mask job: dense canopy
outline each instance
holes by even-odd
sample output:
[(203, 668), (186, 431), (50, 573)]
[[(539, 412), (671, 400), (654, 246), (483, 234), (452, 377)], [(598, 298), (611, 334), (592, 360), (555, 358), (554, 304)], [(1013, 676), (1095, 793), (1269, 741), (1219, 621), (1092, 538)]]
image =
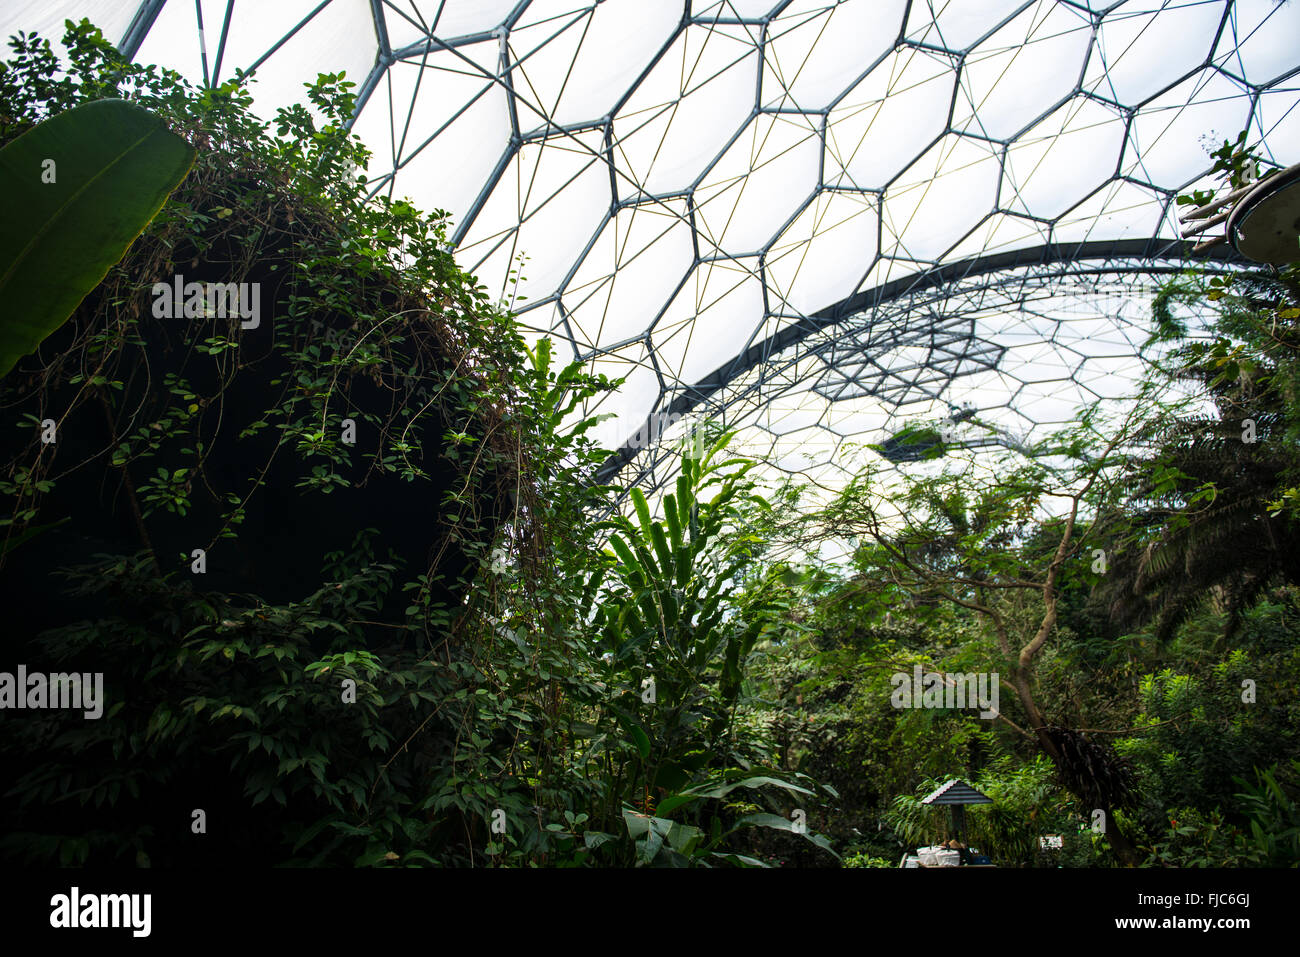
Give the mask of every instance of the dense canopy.
[[(16, 783), (0, 794), (0, 861), (89, 866), (627, 867), (1295, 867), (1300, 855), (1300, 335), (1300, 4), (1255, 0), (841, 0), (596, 0), (71, 2), (6, 4), (10, 51), (0, 68), (0, 172), (17, 213), (0, 219), (0, 628), (16, 670), (0, 672), (0, 760)], [(1243, 259), (1262, 236), (1270, 262)]]

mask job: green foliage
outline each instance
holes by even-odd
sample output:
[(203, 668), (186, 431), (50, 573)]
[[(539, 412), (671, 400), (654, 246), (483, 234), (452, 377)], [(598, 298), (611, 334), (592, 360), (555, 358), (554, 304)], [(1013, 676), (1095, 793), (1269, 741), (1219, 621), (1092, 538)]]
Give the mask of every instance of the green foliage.
[[(175, 838), (160, 833), (153, 797), (166, 788), (193, 789), (201, 780), (204, 800), (212, 813), (229, 812), (224, 777), (240, 784), (249, 809), (266, 802), (320, 815), (320, 826), (357, 827), (346, 823), (370, 805), (373, 790), (386, 770), (385, 760), (406, 717), (424, 700), (443, 697), (448, 677), (429, 661), (394, 669), (364, 648), (358, 620), (392, 587), (394, 566), (373, 561), (359, 539), (354, 563), (336, 566), (318, 591), (292, 606), (242, 606), (221, 595), (196, 593), (157, 578), (146, 557), (106, 559), (69, 572), (71, 596), (111, 597), (119, 612), (49, 633), (43, 647), (55, 660), (94, 663), (110, 677), (105, 717), (93, 722), (51, 711), (34, 718), (33, 737), (44, 745), (38, 755), (27, 754), (18, 740), (7, 742), (17, 768), (29, 767), (12, 789), (22, 807), (35, 806), (43, 816), (67, 806), (106, 807), (120, 816), (116, 837), (92, 836), (89, 841), (15, 831), (6, 841), (11, 851), (64, 856), (72, 846), (82, 858), (144, 855), (163, 865), (175, 862)], [(381, 792), (379, 810), (388, 815), (401, 806), (401, 784), (410, 783), (406, 768), (396, 768), (396, 789)], [(316, 862), (348, 842), (331, 829), (313, 853)], [(345, 704), (339, 688), (344, 680), (356, 682), (356, 704)], [(184, 756), (197, 753), (205, 758), (201, 776)], [(307, 840), (289, 832), (281, 840), (303, 846)]]
[[(793, 780), (762, 768), (762, 743), (735, 729), (734, 716), (742, 695), (745, 665), (757, 643), (775, 628), (786, 609), (776, 570), (755, 578), (755, 537), (740, 530), (741, 500), (762, 509), (766, 504), (746, 478), (754, 462), (724, 457), (729, 435), (720, 435), (706, 448), (684, 450), (675, 491), (663, 495), (662, 519), (654, 519), (644, 495), (634, 487), (629, 494), (635, 518), (620, 516), (608, 523), (610, 581), (592, 618), (606, 664), (602, 679), (612, 691), (607, 709), (621, 731), (620, 760), (610, 798), (620, 797), (629, 836), (638, 843), (638, 861), (677, 864), (717, 857), (740, 863), (756, 863), (755, 859), (720, 849), (736, 830), (756, 826), (791, 831), (791, 819), (774, 813), (730, 814), (722, 800), (737, 788), (783, 791), (804, 803), (816, 797), (798, 774)], [(826, 840), (803, 830), (794, 830), (825, 848)], [(593, 581), (600, 582), (604, 569), (597, 570)]]
[(890, 868), (897, 867), (897, 864), (882, 857), (875, 857), (865, 854), (852, 854), (844, 858), (843, 866), (847, 868)]
[[(1107, 866), (1132, 860), (1114, 834), (1131, 834), (1150, 864), (1288, 865), (1297, 862), (1296, 751), (1300, 619), (1282, 548), (1247, 550), (1267, 514), (1289, 535), (1300, 411), (1295, 404), (1293, 277), (1185, 278), (1163, 298), (1158, 341), (1173, 350), (1172, 377), (1200, 383), (1218, 417), (1170, 401), (1154, 377), (1130, 420), (1082, 409), (1078, 422), (977, 472), (932, 426), (913, 426), (891, 447), (898, 471), (867, 470), (829, 502), (796, 485), (762, 488), (755, 462), (730, 455), (726, 433), (679, 450), (680, 476), (659, 495), (602, 486), (587, 401), (616, 385), (559, 359), (548, 339), (526, 342), (510, 315), (448, 253), (448, 215), (367, 193), (364, 148), (347, 130), (355, 89), (343, 75), (323, 75), (269, 126), (252, 115), (244, 77), (217, 89), (191, 89), (178, 75), (126, 62), (86, 23), (69, 29), (67, 71), (42, 42), (19, 38), (0, 74), (0, 143), (92, 99), (122, 98), (152, 111), (200, 148), (193, 174), (44, 351), (2, 384), (22, 435), (0, 464), (4, 560), (85, 524), (48, 510), (82, 470), (128, 491), (133, 525), (157, 535), (215, 513), (219, 543), (265, 548), (251, 517), (267, 491), (323, 503), (362, 490), (356, 523), (292, 597), (198, 587), (183, 566), (146, 546), (77, 564), (51, 593), (69, 614), (16, 651), (55, 667), (108, 675), (104, 719), (42, 711), (0, 745), (16, 783), (4, 796), (6, 856), (37, 864), (194, 864), (183, 815), (203, 807), (222, 830), (214, 864), (318, 866), (892, 866), (907, 848), (948, 837), (948, 810), (918, 803), (938, 783), (961, 776), (994, 800), (967, 810), (967, 840), (1002, 866)], [(281, 286), (274, 344), (258, 354), (234, 322), (178, 316), (154, 354), (147, 292), (157, 275), (211, 267), (237, 282), (264, 268)], [(926, 671), (1000, 673), (1000, 713), (892, 706), (891, 675)], [(52, 408), (77, 414), (89, 404), (111, 439), (63, 472), (31, 434)], [(404, 485), (420, 490), (428, 510), (414, 564), (388, 550), (387, 529), (368, 515)], [(1267, 441), (1244, 453), (1213, 429), (1253, 408)], [(1219, 314), (1211, 337), (1184, 342), (1181, 306), (1211, 301)], [(262, 455), (245, 475), (217, 474), (231, 441)], [(1118, 626), (1106, 601), (1136, 588), (1139, 610)], [(340, 439), (343, 413), (377, 440), (362, 450)], [(234, 439), (214, 425), (242, 401), (252, 407)], [(815, 557), (826, 543), (844, 545), (848, 561), (826, 565)], [(1089, 827), (1099, 801), (1111, 816), (1105, 838)], [(262, 467), (285, 467), (289, 478), (268, 490)], [(1244, 176), (1246, 161), (1230, 150), (1223, 171)], [(1047, 834), (1063, 836), (1060, 852), (1041, 849)]]
[[(1277, 581), (1300, 581), (1295, 549), (1289, 546), (1300, 517), (1300, 294), (1300, 273), (1294, 265), (1277, 270), (1191, 270), (1168, 281), (1152, 303), (1156, 329), (1150, 344), (1160, 343), (1169, 349), (1151, 369), (1143, 395), (1151, 410), (1135, 436), (1135, 452), (1126, 467), (1128, 497), (1110, 542), (1116, 566), (1097, 595), (1117, 630), (1131, 630), (1154, 621), (1157, 635), (1165, 640), (1216, 591), (1229, 609), (1225, 638), (1237, 628), (1241, 613)], [(1260, 177), (1260, 159), (1247, 149), (1245, 131), (1215, 152), (1215, 170), (1232, 190)], [(1210, 195), (1198, 193), (1178, 198), (1183, 205), (1208, 203)], [(1205, 326), (1193, 335), (1187, 324), (1192, 317)]]
[[(1278, 168), (1256, 152), (1247, 145), (1248, 130), (1241, 130), (1234, 140), (1225, 139), (1220, 146), (1211, 152), (1214, 163), (1210, 172), (1211, 176), (1220, 179), (1228, 190), (1237, 190), (1277, 172)], [(1202, 206), (1214, 200), (1215, 190), (1196, 190), (1176, 197), (1177, 206)], [(1262, 166), (1269, 167), (1261, 171)]]
[[(369, 197), (363, 172), (369, 154), (347, 128), (356, 86), (341, 74), (327, 74), (306, 85), (309, 103), (279, 110), (270, 128), (251, 112), (251, 95), (240, 77), (217, 88), (194, 89), (175, 73), (127, 61), (86, 22), (68, 27), (66, 69), (38, 37), (11, 39), (14, 56), (0, 67), (0, 141), (17, 148), (26, 139), (107, 97), (170, 131), (151, 134), (195, 143), (199, 156), (185, 182), (50, 343), (49, 354), (7, 378), (7, 403), (34, 425), (49, 416), (78, 435), (109, 416), (108, 459), (119, 477), (135, 473), (141, 518), (217, 511), (209, 548), (237, 537), (271, 469), (292, 461), (291, 486), (321, 496), (387, 477), (437, 486), (440, 466), (474, 465), (446, 503), (445, 534), (477, 543), (473, 513), (519, 457), (507, 446), (517, 428), (488, 384), (508, 382), (523, 349), (512, 321), (489, 303), (485, 290), (458, 268), (447, 246), (447, 213), (423, 214), (406, 201)], [(158, 321), (153, 282), (185, 273), (187, 279), (261, 284), (269, 335), (241, 331), (238, 318), (201, 312)], [(0, 465), (1, 527), (20, 535), (54, 485), (56, 449), (25, 444), (16, 458)], [(234, 411), (251, 395), (266, 395), (266, 405), (233, 426)], [(447, 433), (473, 436), (481, 446), (472, 457), (444, 440)], [(367, 441), (352, 446), (340, 440), (341, 422), (350, 416)], [(262, 459), (238, 470), (222, 467), (232, 457)]]
[[(114, 423), (111, 447), (76, 465), (106, 485), (131, 474), (141, 533), (165, 534), (199, 516), (245, 550), (269, 544), (244, 524), (272, 469), (286, 462), (299, 497), (328, 496), (389, 476), (426, 487), (430, 553), (463, 555), (458, 583), (391, 559), (373, 545), (393, 529), (337, 543), (314, 586), (292, 599), (196, 590), (170, 554), (111, 555), (78, 570), (56, 597), (94, 611), (86, 619), (33, 638), (27, 648), (39, 660), (108, 674), (110, 710), (101, 721), (69, 726), (34, 721), (2, 745), (19, 782), (5, 797), (13, 831), (6, 852), (33, 861), (193, 863), (195, 852), (229, 863), (407, 864), (508, 862), (552, 862), (567, 840), (545, 826), (590, 804), (600, 784), (571, 774), (572, 701), (591, 695), (592, 657), (564, 576), (587, 559), (576, 547), (558, 555), (552, 529), (590, 529), (586, 512), (606, 494), (590, 482), (598, 456), (581, 437), (553, 428), (567, 410), (609, 384), (528, 352), (514, 323), (454, 261), (447, 247), (447, 214), (425, 215), (403, 200), (367, 199), (362, 170), (367, 153), (347, 130), (354, 86), (339, 74), (307, 85), (314, 112), (300, 106), (279, 111), (274, 134), (248, 110), (252, 100), (242, 82), (196, 91), (175, 74), (127, 62), (86, 23), (68, 27), (66, 71), (42, 40), (19, 38), (0, 74), (0, 142), (92, 98), (122, 97), (153, 111), (200, 147), (194, 171), (127, 255), (78, 310), (42, 367), (7, 378), (7, 403), (32, 408), (0, 476), (7, 553), (47, 528), (41, 511), (71, 480), (50, 461), (90, 419)], [(232, 321), (196, 316), (166, 320), (165, 338), (194, 345), (182, 365), (159, 368), (149, 345), (149, 291), (157, 275), (215, 268), (221, 280), (275, 282), (284, 271), (268, 351), (258, 352)], [(210, 809), (216, 840), (187, 845), (174, 822), (177, 802)], [(55, 403), (72, 427), (50, 448), (26, 440), (31, 429)], [(337, 438), (344, 413), (378, 441), (350, 447)], [(80, 808), (111, 807), (120, 828), (96, 829)], [(232, 408), (268, 400), (232, 437)], [(511, 821), (504, 839), (488, 830), (497, 809)], [(230, 468), (249, 447), (266, 459)]]
[(0, 188), (6, 196), (7, 213), (0, 223), (0, 262), (7, 264), (0, 278), (0, 296), (7, 306), (0, 326), (0, 378), (65, 320), (83, 297), (102, 280), (188, 172), (196, 156), (194, 148), (167, 129), (158, 117), (125, 101), (107, 99), (84, 104), (46, 120), (0, 149)]
[(1300, 760), (1292, 759), (1285, 770), (1286, 786), (1278, 779), (1283, 776), (1276, 767), (1265, 770), (1255, 769), (1255, 779), (1253, 783), (1237, 778), (1244, 791), (1237, 793), (1238, 806), (1249, 822), (1248, 853), (1254, 865), (1276, 867), (1300, 867), (1300, 807), (1296, 796), (1300, 791)]
[(1195, 807), (1178, 807), (1170, 810), (1167, 826), (1150, 848), (1147, 864), (1151, 866), (1216, 867), (1300, 867), (1300, 808), (1296, 800), (1297, 786), (1300, 782), (1300, 762), (1293, 759), (1287, 765), (1253, 770), (1253, 781), (1240, 777), (1235, 780), (1243, 790), (1234, 795), (1235, 814), (1226, 815), (1217, 808), (1204, 812)]

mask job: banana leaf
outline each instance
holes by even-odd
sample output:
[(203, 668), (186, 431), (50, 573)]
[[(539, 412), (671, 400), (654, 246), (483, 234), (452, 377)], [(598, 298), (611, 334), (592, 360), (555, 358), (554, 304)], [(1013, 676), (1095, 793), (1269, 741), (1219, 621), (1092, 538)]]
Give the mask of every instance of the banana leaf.
[(5, 197), (5, 214), (0, 223), (0, 378), (62, 325), (123, 255), (187, 174), (197, 154), (191, 145), (169, 130), (161, 118), (126, 101), (109, 99), (83, 104), (39, 124), (0, 149), (0, 187)]

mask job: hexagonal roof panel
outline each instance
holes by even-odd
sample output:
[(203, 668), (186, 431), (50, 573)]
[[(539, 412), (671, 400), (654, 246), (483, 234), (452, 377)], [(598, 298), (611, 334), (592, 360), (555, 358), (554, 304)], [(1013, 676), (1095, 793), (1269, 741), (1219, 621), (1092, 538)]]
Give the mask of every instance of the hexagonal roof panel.
[(1153, 277), (1182, 254), (1170, 208), (1175, 194), (1206, 177), (1210, 146), (1247, 128), (1251, 147), (1282, 166), (1300, 159), (1300, 5), (1269, 0), (515, 0), (118, 0), (14, 0), (0, 9), (0, 30), (59, 34), (64, 17), (89, 17), (129, 55), (176, 69), (196, 83), (217, 83), (251, 69), (255, 107), (265, 115), (296, 99), (316, 73), (344, 71), (359, 84), (354, 129), (371, 148), (370, 189), (454, 214), (457, 257), (537, 335), (625, 385), (603, 402), (602, 440), (623, 449), (612, 465), (654, 485), (672, 472), (665, 450), (625, 444), (650, 415), (705, 414), (734, 427), (776, 469), (804, 469), (823, 480), (863, 459), (863, 449), (911, 418), (968, 409), (953, 426), (1006, 443), (1068, 416), (1074, 404), (1117, 394), (1133, 376)]

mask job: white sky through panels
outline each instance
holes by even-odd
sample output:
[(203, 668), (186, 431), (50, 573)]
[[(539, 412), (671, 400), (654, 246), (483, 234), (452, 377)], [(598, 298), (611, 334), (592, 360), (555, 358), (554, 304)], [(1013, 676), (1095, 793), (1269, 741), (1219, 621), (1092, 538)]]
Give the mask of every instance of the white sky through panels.
[[(354, 127), (372, 149), (372, 189), (454, 214), (458, 261), (520, 312), (521, 321), (597, 371), (629, 379), (602, 407), (601, 440), (616, 447), (655, 410), (692, 409), (743, 429), (745, 445), (779, 466), (827, 479), (854, 462), (851, 448), (880, 440), (901, 424), (969, 403), (1016, 436), (1071, 418), (1079, 404), (1128, 389), (1148, 317), (1135, 283), (1150, 287), (1176, 236), (1171, 197), (1204, 177), (1210, 147), (1246, 128), (1262, 154), (1286, 166), (1300, 160), (1300, 3), (1269, 0), (677, 0), (171, 0), (141, 3), (104, 0), (11, 0), (0, 9), (0, 28), (58, 35), (63, 18), (89, 16), (114, 41), (141, 37), (135, 55), (204, 83), (256, 65), (255, 102), (263, 115), (300, 98), (303, 82), (320, 72), (346, 70), (365, 95)], [(518, 289), (509, 283), (520, 256), (526, 257)]]

